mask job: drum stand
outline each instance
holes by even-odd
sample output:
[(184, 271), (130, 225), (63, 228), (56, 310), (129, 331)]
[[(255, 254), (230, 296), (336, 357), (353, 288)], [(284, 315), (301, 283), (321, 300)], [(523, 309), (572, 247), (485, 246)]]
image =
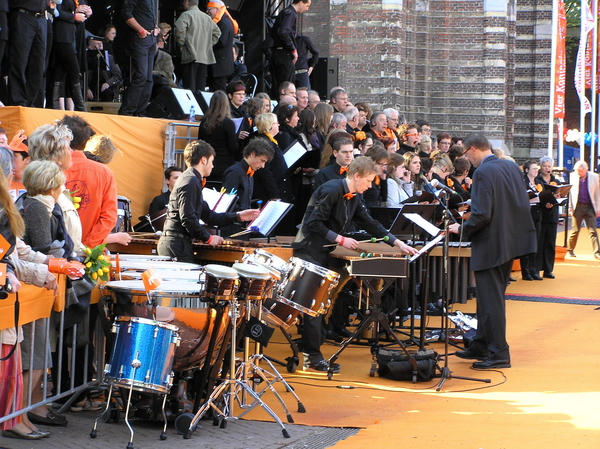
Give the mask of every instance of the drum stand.
[[(288, 423), (295, 423), (285, 403), (280, 395), (273, 386), (277, 382), (281, 382), (284, 386), (287, 392), (291, 393), (297, 401), (298, 407), (298, 413), (305, 413), (306, 410), (300, 399), (293, 389), (284, 379), (269, 358), (260, 353), (260, 344), (255, 342), (255, 354), (248, 357), (250, 345), (249, 337), (245, 337), (245, 348), (244, 360), (237, 369), (236, 378), (244, 382), (252, 381), (254, 386), (264, 381), (263, 388), (255, 392), (261, 398), (265, 392), (270, 391), (273, 393), (282, 406), (286, 415)], [(239, 407), (247, 409), (237, 417), (241, 418), (255, 408), (259, 403), (255, 400), (248, 404), (243, 401)], [(258, 317), (256, 318), (261, 319), (262, 300), (259, 300)], [(265, 369), (259, 366), (261, 361), (266, 362), (269, 368)], [(247, 309), (247, 317), (249, 320), (250, 314), (250, 308)]]
[[(130, 432), (130, 439), (125, 449), (134, 449), (133, 445), (134, 431), (129, 422), (129, 411), (133, 389), (133, 384), (137, 370), (141, 365), (139, 358), (138, 360), (139, 350), (136, 356), (131, 362), (131, 365), (133, 369), (132, 375), (130, 380), (129, 393), (126, 406), (124, 420)], [(99, 419), (104, 416), (110, 417), (111, 409), (110, 411), (112, 393), (114, 384), (111, 383), (105, 409), (101, 415), (96, 418), (92, 431), (90, 433), (90, 438), (95, 439), (97, 435), (97, 427)], [(161, 441), (167, 438), (166, 430), (167, 426), (167, 419), (165, 411), (166, 397), (167, 399), (168, 392), (166, 392), (162, 394), (163, 396), (162, 406), (161, 408), (164, 425), (163, 430), (160, 436)]]
[(222, 429), (226, 427), (227, 420), (239, 419), (233, 415), (234, 407), (238, 392), (241, 390), (253, 397), (255, 402), (263, 408), (281, 427), (284, 438), (291, 438), (283, 423), (275, 413), (261, 400), (260, 396), (249, 387), (246, 382), (236, 377), (236, 354), (235, 347), (237, 339), (237, 325), (236, 321), (238, 313), (238, 305), (235, 298), (231, 301), (231, 334), (229, 343), (230, 347), (230, 378), (225, 380), (214, 390), (205, 403), (201, 406), (191, 422), (188, 430), (184, 435), (184, 439), (190, 439), (192, 434), (201, 418), (211, 409), (222, 419), (221, 425)]

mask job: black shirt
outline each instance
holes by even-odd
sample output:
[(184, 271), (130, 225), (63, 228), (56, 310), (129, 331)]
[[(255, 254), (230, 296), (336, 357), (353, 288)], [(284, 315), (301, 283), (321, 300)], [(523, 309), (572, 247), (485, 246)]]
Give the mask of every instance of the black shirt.
[(283, 48), (292, 51), (296, 50), (296, 45), (295, 40), (297, 35), (296, 30), (297, 14), (295, 9), (290, 5), (280, 12), (275, 21), (272, 31), (272, 37), (274, 41), (274, 48)]
[(148, 31), (152, 31), (155, 27), (157, 22), (155, 13), (156, 9), (155, 0), (124, 0), (122, 8), (122, 15), (124, 20), (126, 21), (134, 17), (136, 20), (142, 27)]

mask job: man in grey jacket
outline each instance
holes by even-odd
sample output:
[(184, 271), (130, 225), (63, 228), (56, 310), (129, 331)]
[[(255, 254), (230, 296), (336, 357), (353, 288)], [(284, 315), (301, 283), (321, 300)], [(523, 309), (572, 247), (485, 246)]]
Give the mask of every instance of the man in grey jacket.
[(208, 15), (200, 11), (198, 7), (198, 0), (184, 0), (184, 6), (186, 10), (178, 19), (175, 24), (175, 36), (177, 44), (182, 50), (181, 62), (183, 87), (190, 90), (194, 93), (204, 90), (206, 86), (207, 70), (208, 65), (215, 64), (216, 60), (213, 51), (213, 45), (219, 40), (221, 33), (219, 28)]

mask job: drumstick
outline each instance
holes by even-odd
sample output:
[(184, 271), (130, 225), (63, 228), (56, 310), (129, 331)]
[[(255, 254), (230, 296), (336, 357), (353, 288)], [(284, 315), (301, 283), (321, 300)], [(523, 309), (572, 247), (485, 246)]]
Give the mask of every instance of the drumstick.
[[(379, 241), (383, 241), (386, 242), (389, 240), (389, 236), (386, 236), (382, 238), (372, 238), (367, 240), (357, 241), (357, 243), (375, 243)], [(332, 244), (324, 245), (324, 247), (328, 247), (335, 246), (339, 245), (339, 243), (334, 243)]]
[(236, 237), (250, 233), (259, 231), (259, 228), (255, 226), (251, 226), (250, 228), (234, 234), (230, 235), (229, 238), (233, 238)]

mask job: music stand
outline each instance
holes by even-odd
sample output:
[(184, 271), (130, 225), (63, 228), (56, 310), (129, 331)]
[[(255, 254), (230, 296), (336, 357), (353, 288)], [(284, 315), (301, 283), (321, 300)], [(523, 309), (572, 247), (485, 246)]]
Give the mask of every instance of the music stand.
[[(448, 364), (449, 346), (449, 339), (448, 330), (449, 326), (448, 309), (449, 296), (448, 292), (449, 278), (448, 261), (449, 225), (450, 217), (447, 207), (444, 211), (444, 231), (439, 230), (437, 227), (423, 223), (421, 225), (429, 231), (433, 236), (435, 232), (433, 228), (437, 229), (437, 234), (430, 244), (425, 246), (415, 255), (410, 258), (411, 262), (415, 260), (428, 251), (443, 238), (444, 240), (443, 252), (444, 270), (444, 279), (442, 292), (442, 301), (443, 331), (445, 335), (444, 366), (441, 370), (441, 379), (437, 386), (436, 391), (440, 391), (446, 380), (453, 378), (479, 382), (490, 383), (492, 379), (483, 379), (461, 376), (453, 376)], [(421, 348), (423, 345), (424, 336), (425, 330), (424, 319), (426, 315), (425, 311), (426, 307), (422, 307), (421, 326), (421, 333), (420, 337), (421, 341)], [(406, 217), (419, 223), (421, 217), (408, 215), (410, 216)]]

